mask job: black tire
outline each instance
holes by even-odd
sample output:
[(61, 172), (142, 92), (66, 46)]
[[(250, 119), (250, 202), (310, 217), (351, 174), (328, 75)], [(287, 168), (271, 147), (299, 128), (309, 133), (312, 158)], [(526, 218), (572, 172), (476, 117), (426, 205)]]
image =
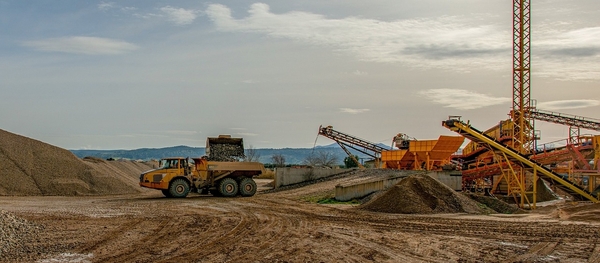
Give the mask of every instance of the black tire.
[(172, 197), (177, 198), (183, 198), (187, 196), (190, 190), (190, 187), (186, 180), (180, 179), (176, 179), (170, 183), (169, 192)]
[(169, 198), (172, 197), (169, 190), (168, 189), (164, 189), (162, 190), (161, 190), (164, 196)]
[(230, 178), (225, 178), (220, 181), (217, 189), (218, 189), (220, 195), (224, 197), (233, 197), (237, 195), (238, 193), (238, 185), (236, 181), (234, 179)]
[(255, 195), (257, 188), (255, 181), (251, 178), (246, 177), (242, 179), (239, 183), (239, 191), (241, 196), (247, 197)]

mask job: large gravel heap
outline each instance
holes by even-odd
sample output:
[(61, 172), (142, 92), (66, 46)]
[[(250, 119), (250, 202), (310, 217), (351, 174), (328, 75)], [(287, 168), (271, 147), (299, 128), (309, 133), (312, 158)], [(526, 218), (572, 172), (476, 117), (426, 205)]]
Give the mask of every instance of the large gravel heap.
[(141, 171), (148, 170), (153, 167), (138, 164), (116, 165), (117, 162), (109, 162), (102, 160), (81, 160), (67, 150), (2, 130), (0, 130), (0, 195), (91, 195), (136, 193), (141, 191), (137, 181)]
[(41, 229), (41, 227), (16, 216), (4, 210), (0, 210), (0, 258), (6, 260), (8, 255), (20, 255), (27, 252), (27, 243), (30, 242)]
[(478, 214), (486, 212), (476, 202), (450, 188), (431, 177), (425, 174), (416, 174), (407, 177), (380, 195), (375, 197), (366, 203), (360, 206), (361, 209), (377, 212), (407, 214), (425, 214), (448, 213), (467, 213)]
[(243, 146), (239, 145), (227, 144), (210, 144), (210, 154), (206, 157), (210, 161), (220, 161), (225, 162), (238, 161), (245, 157)]

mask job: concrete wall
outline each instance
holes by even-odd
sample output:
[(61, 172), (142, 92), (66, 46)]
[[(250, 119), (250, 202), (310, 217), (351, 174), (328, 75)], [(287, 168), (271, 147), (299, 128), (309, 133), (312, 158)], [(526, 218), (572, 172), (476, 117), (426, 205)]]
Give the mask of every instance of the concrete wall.
[(396, 184), (404, 178), (412, 174), (425, 172), (430, 176), (445, 184), (455, 190), (462, 190), (462, 181), (460, 175), (456, 176), (456, 173), (441, 171), (399, 171), (399, 174), (391, 177), (387, 177), (358, 183), (337, 185), (335, 191), (335, 199), (339, 201), (349, 201), (353, 199), (361, 198), (377, 191), (385, 190)]
[(315, 168), (295, 168), (287, 167), (285, 168), (276, 168), (274, 182), (275, 188), (283, 186), (290, 185), (323, 178), (343, 173), (350, 172), (356, 169), (337, 169)]

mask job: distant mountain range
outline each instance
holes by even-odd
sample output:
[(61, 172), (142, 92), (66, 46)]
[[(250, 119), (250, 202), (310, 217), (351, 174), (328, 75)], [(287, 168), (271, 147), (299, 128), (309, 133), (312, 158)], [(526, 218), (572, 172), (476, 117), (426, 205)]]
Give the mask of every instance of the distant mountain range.
[[(79, 158), (90, 157), (95, 157), (105, 159), (114, 158), (112, 159), (149, 160), (156, 160), (167, 157), (199, 157), (205, 155), (205, 147), (173, 146), (175, 147), (155, 148), (145, 148), (130, 150), (69, 150)], [(259, 156), (259, 161), (266, 164), (273, 163), (272, 156), (276, 154), (280, 154), (284, 156), (287, 164), (302, 164), (306, 158), (315, 152), (322, 151), (327, 151), (338, 157), (339, 164), (343, 164), (343, 160), (347, 155), (336, 143), (323, 146), (317, 146), (314, 148), (284, 148), (278, 149), (268, 148), (254, 149)], [(353, 154), (365, 159), (371, 159), (367, 155), (351, 150)], [(389, 146), (380, 144), (381, 147), (389, 148)]]

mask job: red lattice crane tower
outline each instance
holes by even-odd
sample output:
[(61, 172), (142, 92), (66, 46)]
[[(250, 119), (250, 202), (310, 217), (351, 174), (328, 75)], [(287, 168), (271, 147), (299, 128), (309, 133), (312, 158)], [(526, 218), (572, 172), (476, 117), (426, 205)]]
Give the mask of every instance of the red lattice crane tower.
[(530, 48), (530, 0), (513, 0), (513, 99), (511, 115), (514, 125), (513, 147), (523, 154), (529, 152), (533, 149), (533, 145), (535, 138), (534, 133), (533, 122), (527, 113), (531, 109), (530, 76), (530, 59), (531, 55)]

